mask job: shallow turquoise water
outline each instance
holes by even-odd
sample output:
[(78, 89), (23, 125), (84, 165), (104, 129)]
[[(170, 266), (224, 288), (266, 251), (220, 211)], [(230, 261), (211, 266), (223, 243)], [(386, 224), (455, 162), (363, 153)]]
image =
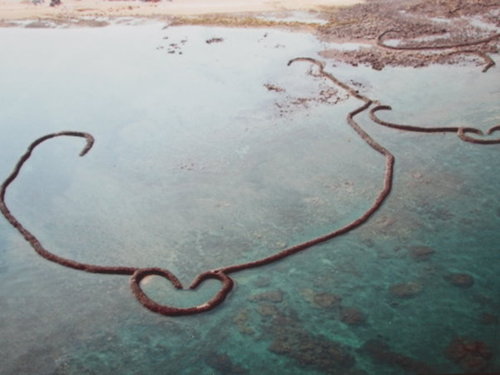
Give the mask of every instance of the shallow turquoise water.
[[(383, 159), (361, 141), (345, 122), (346, 114), (361, 104), (341, 91), (330, 97), (331, 85), (309, 74), (307, 63), (285, 64), (296, 56), (315, 56), (325, 45), (309, 35), (268, 30), (241, 30), (195, 27), (166, 28), (152, 24), (139, 26), (115, 26), (99, 29), (1, 29), (0, 123), (2, 127), (0, 176), (6, 176), (29, 143), (41, 135), (60, 130), (88, 131), (96, 137), (96, 145), (86, 157), (78, 158), (82, 140), (58, 138), (40, 146), (8, 193), (7, 202), (19, 219), (53, 252), (83, 262), (111, 265), (156, 266), (171, 269), (186, 285), (196, 274), (212, 268), (262, 258), (290, 245), (321, 235), (358, 217), (370, 205), (382, 183)], [(392, 194), (379, 212), (360, 229), (275, 264), (235, 274), (236, 287), (222, 307), (198, 316), (171, 318), (153, 314), (141, 307), (130, 294), (127, 277), (88, 275), (42, 260), (5, 220), (0, 227), (0, 359), (2, 374), (322, 374), (414, 374), (425, 364), (440, 373), (464, 371), (443, 354), (455, 336), (483, 342), (493, 351), (487, 371), (500, 371), (499, 316), (500, 205), (498, 199), (500, 147), (466, 144), (452, 134), (438, 135), (413, 134), (377, 127), (365, 115), (359, 120), (365, 129), (396, 156), (396, 178)], [(355, 81), (365, 95), (393, 106), (393, 112), (380, 114), (387, 119), (415, 124), (472, 124), (483, 130), (499, 123), (500, 70), (494, 67), (486, 74), (471, 66), (373, 70), (329, 64), (327, 69), (346, 82)], [(185, 306), (201, 303), (216, 292), (217, 282), (204, 284), (197, 293), (176, 293), (154, 278), (145, 287), (158, 300)], [(408, 282), (417, 283), (423, 290), (411, 299), (392, 297), (390, 286)], [(465, 289), (453, 286), (445, 277), (451, 273), (466, 273), (474, 277), (474, 286)], [(367, 319), (362, 325), (348, 325), (341, 318), (348, 307), (357, 308)], [(366, 343), (375, 339), (388, 344), (384, 361), (366, 349)], [(436, 251), (425, 260), (415, 260), (410, 253), (414, 246), (427, 246)], [(221, 36), (224, 42), (208, 44), (206, 40)], [(265, 84), (280, 87), (283, 91), (266, 90)]]

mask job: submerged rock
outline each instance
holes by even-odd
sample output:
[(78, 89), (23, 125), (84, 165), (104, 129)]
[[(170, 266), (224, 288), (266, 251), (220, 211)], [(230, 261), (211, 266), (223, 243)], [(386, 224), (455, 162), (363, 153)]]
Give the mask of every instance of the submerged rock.
[(252, 335), (255, 333), (251, 326), (249, 319), (250, 319), (250, 313), (248, 310), (244, 309), (242, 310), (241, 310), (233, 317), (233, 321), (238, 329), (240, 333), (247, 335)]
[(349, 307), (343, 307), (340, 313), (340, 317), (341, 321), (347, 324), (352, 325), (361, 325), (365, 323), (366, 321), (366, 315), (361, 311), (355, 308)]
[(410, 247), (409, 252), (410, 256), (414, 259), (418, 261), (428, 260), (429, 259), (431, 255), (435, 253), (435, 250), (427, 246), (412, 246), (414, 247)]
[(210, 367), (218, 371), (219, 373), (226, 374), (243, 375), (248, 374), (248, 370), (234, 363), (231, 359), (227, 354), (222, 354), (213, 352), (207, 355), (206, 364)]
[(345, 373), (354, 366), (355, 360), (347, 347), (337, 342), (331, 340), (322, 335), (315, 335), (305, 330), (300, 322), (289, 317), (281, 315), (273, 320), (272, 325), (268, 328), (272, 338), (272, 341), (268, 349), (275, 354), (286, 356), (296, 361), (299, 366), (309, 368), (328, 373)]
[(274, 304), (266, 303), (260, 303), (258, 307), (258, 312), (261, 316), (270, 317), (268, 316), (274, 317), (278, 315), (279, 311)]
[(365, 353), (371, 357), (376, 362), (399, 367), (414, 374), (421, 375), (427, 375), (435, 373), (430, 366), (425, 363), (399, 353), (392, 351), (386, 342), (378, 339), (370, 339), (364, 343), (359, 352)]
[(480, 319), (480, 323), (484, 325), (494, 325), (499, 324), (500, 320), (499, 320), (498, 316), (490, 313), (485, 312), (481, 314)]
[(339, 306), (342, 299), (339, 295), (327, 293), (318, 293), (313, 296), (313, 301), (315, 305), (322, 308), (326, 308)]
[(392, 285), (389, 290), (392, 296), (399, 298), (411, 298), (421, 293), (423, 289), (422, 285), (418, 283), (414, 282), (409, 282), (405, 283), (400, 283)]
[(315, 306), (321, 308), (334, 308), (339, 307), (342, 300), (342, 297), (336, 294), (329, 293), (325, 292), (317, 292), (310, 288), (306, 288), (301, 290), (300, 289), (300, 293), (303, 298)]
[(471, 275), (463, 273), (452, 273), (446, 276), (445, 275), (445, 279), (455, 286), (462, 288), (468, 288), (472, 287), (474, 283), (474, 279)]
[(283, 292), (280, 290), (272, 290), (274, 291), (269, 291), (257, 294), (249, 297), (249, 300), (254, 301), (256, 301), (278, 303), (282, 302), (283, 298)]
[(493, 356), (491, 349), (490, 350), (484, 342), (458, 337), (451, 341), (445, 351), (445, 356), (450, 360), (459, 365), (466, 371), (473, 371), (475, 372), (487, 369)]
[(271, 283), (271, 282), (270, 278), (261, 276), (257, 278), (257, 279), (254, 283), (255, 286), (259, 288), (268, 287)]

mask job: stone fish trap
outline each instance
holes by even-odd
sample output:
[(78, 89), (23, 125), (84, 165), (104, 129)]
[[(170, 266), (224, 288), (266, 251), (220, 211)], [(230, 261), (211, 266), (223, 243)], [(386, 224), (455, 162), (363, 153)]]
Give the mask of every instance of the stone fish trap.
[[(48, 260), (70, 268), (91, 273), (118, 275), (130, 275), (130, 287), (135, 297), (143, 306), (156, 313), (171, 316), (187, 315), (200, 313), (211, 310), (222, 303), (231, 291), (234, 285), (234, 281), (229, 275), (236, 272), (261, 266), (277, 261), (349, 232), (366, 222), (382, 205), (390, 193), (392, 188), (395, 158), (393, 154), (374, 139), (360, 127), (354, 118), (371, 107), (370, 116), (373, 121), (381, 125), (401, 130), (430, 133), (441, 132), (455, 132), (462, 141), (480, 144), (500, 144), (500, 139), (481, 139), (470, 137), (468, 133), (484, 135), (481, 130), (471, 127), (426, 127), (398, 124), (386, 122), (378, 118), (374, 112), (392, 109), (365, 96), (324, 70), (326, 66), (321, 62), (312, 58), (300, 57), (289, 61), (288, 65), (298, 62), (306, 62), (316, 65), (319, 70), (319, 75), (345, 90), (352, 96), (360, 100), (364, 104), (347, 114), (347, 122), (360, 137), (375, 151), (384, 156), (385, 160), (385, 168), (382, 186), (371, 206), (359, 217), (348, 224), (331, 232), (285, 249), (270, 256), (255, 261), (227, 266), (209, 270), (199, 274), (188, 288), (194, 290), (207, 279), (215, 279), (221, 283), (220, 289), (213, 298), (202, 304), (192, 307), (180, 308), (158, 303), (149, 297), (141, 287), (141, 281), (148, 276), (155, 275), (169, 280), (176, 289), (183, 290), (184, 286), (173, 273), (166, 269), (158, 268), (145, 268), (121, 266), (106, 266), (83, 263), (58, 256), (45, 248), (37, 237), (26, 228), (10, 211), (5, 201), (6, 192), (9, 186), (17, 177), (22, 167), (31, 156), (35, 148), (42, 143), (52, 138), (68, 136), (84, 138), (86, 143), (79, 156), (83, 156), (93, 148), (94, 138), (90, 133), (74, 131), (64, 131), (46, 135), (35, 140), (21, 157), (11, 173), (2, 184), (0, 190), (0, 211), (9, 222), (25, 239), (39, 255)], [(500, 124), (488, 129), (487, 136), (500, 130)]]

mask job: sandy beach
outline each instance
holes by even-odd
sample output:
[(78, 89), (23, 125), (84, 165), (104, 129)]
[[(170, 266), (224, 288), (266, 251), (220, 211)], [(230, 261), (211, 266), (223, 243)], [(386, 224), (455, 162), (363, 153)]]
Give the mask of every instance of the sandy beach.
[(237, 13), (300, 10), (318, 10), (325, 7), (348, 6), (363, 2), (359, 0), (258, 0), (178, 0), (154, 2), (132, 1), (78, 0), (63, 0), (61, 5), (54, 7), (49, 6), (50, 0), (35, 5), (30, 1), (0, 0), (0, 20), (48, 19), (90, 17), (100, 16), (105, 17), (153, 17), (170, 16)]

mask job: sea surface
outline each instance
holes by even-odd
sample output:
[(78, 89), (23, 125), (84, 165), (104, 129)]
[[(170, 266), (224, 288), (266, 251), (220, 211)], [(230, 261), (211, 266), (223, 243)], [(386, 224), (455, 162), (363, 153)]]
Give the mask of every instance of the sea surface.
[[(5, 197), (13, 214), (53, 253), (82, 262), (109, 266), (160, 267), (173, 271), (185, 286), (203, 271), (262, 258), (345, 225), (366, 212), (382, 187), (385, 161), (348, 126), (346, 115), (363, 104), (317, 74), (319, 70), (307, 62), (286, 63), (296, 57), (320, 58), (318, 53), (330, 46), (309, 34), (282, 30), (203, 27), (168, 27), (157, 22), (134, 25), (120, 24), (99, 28), (0, 28), (0, 181), (5, 179), (31, 142), (43, 135), (64, 130), (87, 131), (95, 137), (95, 145), (85, 157), (77, 156), (85, 142), (80, 138), (59, 137), (40, 144)], [(428, 134), (404, 132), (378, 126), (364, 112), (358, 120), (363, 129), (394, 154), (396, 161), (394, 183), (390, 196), (366, 224), (344, 235), (270, 265), (232, 274), (236, 285), (227, 300), (209, 313), (173, 318), (152, 313), (140, 305), (131, 293), (127, 276), (87, 274), (42, 259), (6, 220), (0, 219), (0, 374), (167, 374), (198, 375), (221, 374), (349, 375), (490, 372), (500, 372), (500, 145), (467, 144), (451, 133)], [(363, 66), (354, 67), (326, 60), (326, 70), (364, 95), (394, 108), (378, 114), (387, 121), (426, 126), (471, 126), (485, 130), (500, 123), (500, 66), (483, 73), (473, 63), (422, 68), (387, 68), (379, 72)], [(204, 303), (220, 289), (216, 281), (206, 282), (196, 291), (176, 291), (166, 281), (154, 276), (144, 281), (144, 289), (159, 303), (187, 307)], [(458, 273), (470, 281), (466, 286), (452, 282)]]

